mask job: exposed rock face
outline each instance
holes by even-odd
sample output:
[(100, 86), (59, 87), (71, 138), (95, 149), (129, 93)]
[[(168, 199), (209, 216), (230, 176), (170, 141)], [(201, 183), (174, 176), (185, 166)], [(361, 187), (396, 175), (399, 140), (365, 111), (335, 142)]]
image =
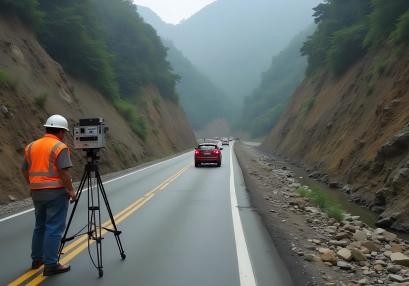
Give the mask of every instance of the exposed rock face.
[[(380, 214), (378, 225), (382, 227), (390, 227), (403, 231), (409, 231), (409, 159), (409, 52), (398, 58), (381, 52), (377, 55), (369, 55), (339, 78), (335, 79), (324, 71), (308, 78), (303, 82), (295, 93), (285, 112), (262, 146), (266, 150), (271, 151), (293, 161), (301, 161), (310, 171), (309, 176), (338, 188), (342, 186), (336, 182), (341, 182), (349, 187), (342, 190), (351, 195), (353, 200), (368, 207)], [(388, 58), (389, 63), (385, 73), (374, 77), (372, 70), (376, 56)], [(371, 95), (367, 97), (368, 79), (371, 85)], [(309, 109), (304, 108), (309, 101), (315, 104)]]

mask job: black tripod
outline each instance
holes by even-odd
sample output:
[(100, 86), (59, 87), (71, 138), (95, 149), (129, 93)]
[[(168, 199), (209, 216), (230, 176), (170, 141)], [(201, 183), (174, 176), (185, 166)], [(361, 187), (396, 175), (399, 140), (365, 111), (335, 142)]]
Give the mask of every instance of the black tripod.
[[(66, 242), (72, 240), (81, 235), (88, 235), (88, 249), (90, 256), (92, 262), (97, 269), (100, 277), (103, 277), (102, 252), (102, 229), (103, 229), (114, 234), (119, 250), (121, 258), (124, 260), (126, 257), (119, 235), (122, 233), (117, 228), (108, 200), (100, 175), (98, 169), (98, 149), (90, 149), (86, 150), (87, 163), (77, 191), (77, 199), (74, 204), (65, 232), (61, 240), (61, 243), (59, 251), (59, 258), (60, 258)], [(87, 184), (88, 192), (88, 216), (87, 225), (74, 235), (69, 237), (67, 235), (84, 188), (85, 184)], [(101, 196), (108, 212), (110, 219), (110, 224), (113, 229), (101, 225)], [(90, 247), (90, 243), (93, 239), (96, 243), (96, 261), (92, 258)], [(87, 232), (80, 233), (86, 228), (87, 228)], [(93, 180), (96, 180), (96, 185), (93, 184)]]

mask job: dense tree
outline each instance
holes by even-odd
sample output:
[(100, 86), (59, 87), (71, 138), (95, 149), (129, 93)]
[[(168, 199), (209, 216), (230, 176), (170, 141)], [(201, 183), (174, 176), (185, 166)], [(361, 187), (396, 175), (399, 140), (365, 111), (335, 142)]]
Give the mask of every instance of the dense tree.
[(174, 101), (178, 100), (175, 88), (178, 76), (174, 74), (169, 64), (166, 60), (167, 52), (153, 28), (145, 23), (137, 13), (136, 7), (131, 1), (119, 0), (0, 0), (0, 12), (11, 12), (16, 14), (29, 25), (33, 27), (38, 36), (41, 43), (52, 57), (62, 65), (67, 72), (76, 77), (86, 81), (98, 89), (111, 100), (114, 105), (128, 122), (134, 131), (143, 138), (147, 135), (142, 118), (138, 115), (137, 96), (141, 88), (151, 85), (157, 87), (163, 97)]
[(40, 40), (51, 56), (61, 64), (70, 73), (74, 76), (80, 78), (89, 82), (101, 90), (107, 96), (113, 98), (117, 98), (119, 94), (114, 72), (112, 68), (112, 55), (108, 50), (105, 44), (102, 40), (98, 31), (98, 25), (93, 16), (93, 8), (90, 0), (40, 0), (40, 8), (44, 15), (44, 23), (39, 35)]
[(150, 84), (155, 85), (160, 91), (162, 96), (177, 100), (175, 89), (175, 83), (178, 78), (171, 70), (170, 64), (166, 60), (166, 50), (153, 28), (149, 25), (143, 22), (142, 18), (136, 13), (136, 8), (132, 3), (127, 1), (107, 0), (93, 0), (97, 18), (102, 27), (104, 38), (110, 50), (115, 55), (114, 64), (121, 93), (125, 96), (131, 96), (138, 93), (139, 88)]
[(328, 0), (314, 8), (314, 20), (318, 25), (317, 31), (307, 40), (302, 48), (302, 53), (308, 56), (308, 66), (307, 73), (310, 74), (322, 68), (329, 68), (335, 75), (339, 75), (346, 71), (349, 67), (362, 57), (370, 48), (376, 48), (392, 39), (393, 45), (409, 43), (409, 1), (405, 0)]
[(16, 14), (21, 17), (22, 20), (27, 24), (31, 26), (35, 29), (39, 29), (41, 25), (42, 21), (42, 13), (38, 9), (38, 0), (0, 0), (0, 11), (11, 12)]
[(368, 46), (379, 46), (395, 29), (401, 15), (409, 9), (409, 0), (395, 0), (391, 1), (379, 0), (372, 0), (373, 10), (369, 17), (369, 31), (365, 39), (365, 44)]

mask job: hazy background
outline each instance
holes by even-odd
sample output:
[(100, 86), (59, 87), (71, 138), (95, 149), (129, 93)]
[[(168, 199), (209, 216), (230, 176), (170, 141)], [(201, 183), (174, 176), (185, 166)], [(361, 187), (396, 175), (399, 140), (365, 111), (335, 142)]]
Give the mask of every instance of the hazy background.
[(181, 21), (188, 18), (201, 9), (205, 6), (215, 1), (216, 0), (132, 0), (135, 4), (148, 7), (161, 17), (164, 22), (172, 24), (177, 24)]
[[(239, 130), (242, 126), (246, 129), (256, 128), (255, 124), (243, 124), (244, 121), (253, 120), (255, 106), (263, 105), (262, 113), (269, 112), (270, 116), (257, 120), (264, 131), (272, 126), (264, 122), (280, 115), (283, 105), (302, 79), (305, 71), (306, 61), (302, 59), (299, 51), (307, 36), (306, 29), (314, 30), (313, 21), (313, 8), (319, 4), (320, 0), (256, 0), (252, 1), (240, 0), (217, 0), (207, 5), (187, 19), (176, 25), (165, 23), (158, 14), (153, 11), (154, 3), (146, 3), (149, 7), (138, 6), (138, 11), (145, 21), (153, 26), (169, 50), (168, 59), (177, 74), (181, 75), (181, 79), (177, 87), (183, 106), (194, 129), (201, 134), (209, 124), (214, 131), (213, 121), (225, 120), (230, 129)], [(254, 106), (252, 97), (257, 90), (260, 95), (260, 87), (264, 74), (273, 69), (279, 74), (281, 69), (289, 72), (282, 75), (283, 85), (278, 79), (271, 85), (278, 84), (274, 97), (280, 99), (267, 102), (266, 95), (253, 98), (260, 102)], [(280, 104), (280, 108), (275, 108), (274, 117), (270, 111), (276, 104)], [(281, 60), (272, 60), (282, 52)], [(298, 43), (289, 47), (291, 41)], [(207, 130), (203, 135), (212, 135)], [(289, 48), (291, 52), (283, 52)], [(243, 117), (243, 112), (249, 115)], [(254, 135), (262, 133), (256, 131)], [(298, 35), (298, 40), (293, 39)], [(292, 65), (290, 70), (287, 65)], [(253, 105), (250, 109), (247, 105)]]

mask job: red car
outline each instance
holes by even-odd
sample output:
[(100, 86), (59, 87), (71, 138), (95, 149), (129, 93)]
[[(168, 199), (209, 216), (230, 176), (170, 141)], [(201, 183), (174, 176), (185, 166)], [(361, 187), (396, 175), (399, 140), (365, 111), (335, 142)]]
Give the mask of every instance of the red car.
[(221, 166), (222, 155), (221, 150), (216, 143), (202, 143), (204, 144), (199, 144), (197, 148), (195, 150), (194, 155), (195, 167), (199, 167), (202, 163), (213, 163), (217, 164), (217, 168)]

